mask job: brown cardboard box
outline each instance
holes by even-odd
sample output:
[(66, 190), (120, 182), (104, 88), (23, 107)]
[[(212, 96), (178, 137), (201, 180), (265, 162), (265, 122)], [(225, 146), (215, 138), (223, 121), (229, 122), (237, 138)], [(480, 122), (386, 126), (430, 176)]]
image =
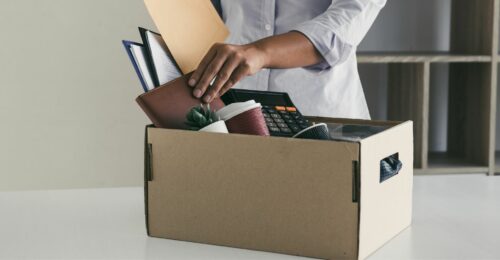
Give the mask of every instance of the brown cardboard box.
[[(302, 140), (282, 138), (207, 133), (151, 128), (147, 128), (146, 139), (145, 175), (146, 219), (149, 236), (327, 259), (364, 259), (411, 224), (412, 202), (413, 148), (412, 122), (381, 122), (323, 118), (312, 121), (353, 123), (391, 126), (388, 130), (362, 140), (358, 143), (330, 141)], [(380, 183), (380, 161), (384, 158), (397, 153), (404, 166), (398, 175)]]

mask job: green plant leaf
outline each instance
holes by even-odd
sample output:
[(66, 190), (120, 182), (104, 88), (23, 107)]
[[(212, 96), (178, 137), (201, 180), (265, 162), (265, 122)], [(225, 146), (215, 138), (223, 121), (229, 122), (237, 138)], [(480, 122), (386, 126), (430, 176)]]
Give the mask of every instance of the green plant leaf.
[(215, 111), (214, 111), (210, 108), (210, 104), (201, 104), (198, 106), (194, 107), (188, 112), (186, 116), (186, 120), (185, 124), (190, 127), (191, 130), (198, 130), (202, 128), (220, 120)]

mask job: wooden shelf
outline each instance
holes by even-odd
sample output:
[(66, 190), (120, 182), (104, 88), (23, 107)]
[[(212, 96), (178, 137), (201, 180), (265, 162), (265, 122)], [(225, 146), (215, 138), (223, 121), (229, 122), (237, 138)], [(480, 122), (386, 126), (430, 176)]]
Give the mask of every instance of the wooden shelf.
[(495, 173), (498, 174), (500, 173), (500, 151), (496, 151), (495, 154)]
[(460, 157), (454, 156), (447, 152), (429, 152), (429, 168), (458, 168), (462, 167), (467, 168), (479, 168), (483, 167), (487, 169), (488, 165), (482, 165), (468, 161), (467, 159)]
[(427, 62), (432, 63), (472, 63), (474, 62), (478, 63), (487, 62), (492, 62), (492, 57), (487, 55), (471, 55), (453, 54), (444, 52), (426, 53), (413, 53), (409, 52), (407, 53), (401, 52), (402, 53), (392, 52), (361, 52), (357, 54), (358, 59), (358, 63), (423, 63)]
[[(358, 52), (358, 64), (387, 64), (387, 116), (389, 120), (412, 120), (414, 124), (414, 165), (416, 174), (439, 174), (478, 173), (492, 175), (496, 172), (500, 173), (500, 151), (495, 154), (496, 115), (498, 85), (497, 70), (500, 62), (499, 41), (500, 0), (484, 0), (480, 1), (462, 0), (452, 0), (451, 4), (450, 27), (450, 52)], [(449, 63), (448, 75), (449, 81), (447, 104), (448, 108), (447, 125), (447, 153), (429, 152), (429, 130), (430, 104), (432, 71), (430, 66), (435, 63)]]
[(481, 174), (486, 175), (488, 172), (489, 168), (487, 167), (438, 167), (436, 168), (418, 169), (414, 169), (414, 175), (445, 175), (466, 174)]
[(415, 174), (425, 175), (428, 174), (487, 174), (490, 168), (486, 165), (481, 165), (472, 163), (467, 161), (466, 159), (453, 156), (446, 152), (430, 152), (428, 162), (428, 168), (420, 169), (415, 169)]

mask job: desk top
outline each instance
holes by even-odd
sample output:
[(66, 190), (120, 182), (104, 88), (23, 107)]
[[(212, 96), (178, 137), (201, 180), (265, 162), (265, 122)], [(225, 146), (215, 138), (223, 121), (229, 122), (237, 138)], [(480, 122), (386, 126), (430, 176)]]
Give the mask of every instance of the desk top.
[[(306, 259), (283, 255), (146, 237), (142, 188), (115, 188), (113, 189), (94, 189), (38, 191), (0, 192), (0, 259), (141, 259)], [(420, 259), (439, 258), (443, 259), (500, 258), (500, 249), (496, 245), (500, 232), (500, 204), (497, 199), (500, 198), (500, 177), (474, 176), (447, 176), (415, 177), (414, 217), (413, 226), (406, 230), (374, 254), (370, 259)]]

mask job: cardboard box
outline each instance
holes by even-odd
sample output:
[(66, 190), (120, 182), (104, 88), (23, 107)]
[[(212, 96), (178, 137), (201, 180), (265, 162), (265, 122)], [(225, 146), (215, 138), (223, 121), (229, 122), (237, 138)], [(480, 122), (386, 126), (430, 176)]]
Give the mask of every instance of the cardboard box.
[[(323, 118), (310, 120), (320, 122), (364, 124), (391, 126), (388, 130), (365, 139), (358, 143), (237, 135), (218, 134), (151, 128), (146, 129), (145, 177), (146, 219), (149, 236), (318, 258), (329, 259), (364, 259), (411, 224), (412, 211), (413, 145), (412, 122), (382, 122)], [(400, 173), (381, 183), (380, 178), (380, 160), (396, 153), (404, 165)]]

